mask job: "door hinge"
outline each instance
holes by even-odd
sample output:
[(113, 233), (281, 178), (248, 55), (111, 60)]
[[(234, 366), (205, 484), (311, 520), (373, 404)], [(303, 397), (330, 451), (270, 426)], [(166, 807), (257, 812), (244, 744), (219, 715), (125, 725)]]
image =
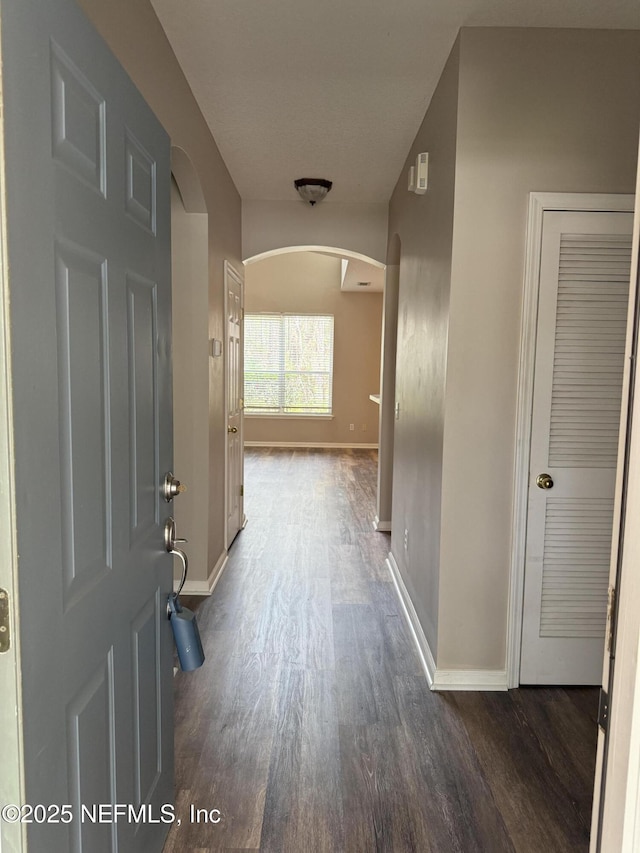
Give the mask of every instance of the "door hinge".
[(609, 716), (610, 709), (609, 704), (609, 697), (605, 689), (601, 687), (599, 697), (598, 720), (598, 725), (604, 732), (608, 732)]
[(0, 653), (8, 652), (10, 646), (10, 625), (9, 602), (9, 593), (4, 589), (0, 589)]
[(240, 496), (243, 497), (244, 495), (244, 484), (240, 485)]
[(613, 647), (615, 630), (616, 600), (616, 590), (614, 586), (610, 586), (608, 590), (607, 619), (607, 626), (606, 649), (607, 653), (612, 653)]

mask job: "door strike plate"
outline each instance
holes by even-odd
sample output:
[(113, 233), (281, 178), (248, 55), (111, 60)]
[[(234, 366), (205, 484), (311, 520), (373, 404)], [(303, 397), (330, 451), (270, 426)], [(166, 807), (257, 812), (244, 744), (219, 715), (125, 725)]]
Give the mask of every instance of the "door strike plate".
[(608, 730), (610, 706), (608, 693), (601, 687), (599, 697), (598, 720), (598, 726), (606, 733)]
[(4, 589), (0, 588), (0, 653), (8, 652), (10, 645), (10, 628), (9, 605), (9, 597), (8, 592)]

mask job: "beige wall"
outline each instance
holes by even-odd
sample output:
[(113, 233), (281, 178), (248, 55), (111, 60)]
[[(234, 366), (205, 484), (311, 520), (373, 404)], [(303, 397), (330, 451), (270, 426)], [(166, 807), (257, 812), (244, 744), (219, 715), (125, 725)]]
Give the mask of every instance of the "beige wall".
[[(445, 378), (451, 268), (458, 77), (458, 48), (456, 44), (446, 65), (427, 114), (410, 152), (391, 200), (389, 235), (399, 235), (401, 243), (395, 395), (400, 407), (400, 417), (395, 423), (393, 477), (392, 550), (434, 656), (438, 645), (438, 601), (440, 566), (440, 507), (441, 503)], [(407, 171), (418, 153), (427, 150), (430, 156), (429, 192), (423, 197), (407, 192)], [(408, 531), (408, 548), (404, 548), (404, 529)]]
[[(209, 292), (208, 335), (219, 339), (223, 338), (223, 262), (226, 258), (239, 268), (241, 264), (241, 211), (240, 198), (149, 0), (78, 0), (80, 4), (121, 62), (170, 135), (172, 144), (184, 150), (192, 162), (201, 182), (208, 213), (209, 256), (208, 260)], [(208, 554), (209, 572), (224, 551), (224, 459), (222, 451), (226, 437), (223, 406), (223, 359), (209, 359), (209, 497), (208, 506), (209, 528)]]
[[(411, 411), (399, 428), (416, 436), (408, 450), (396, 441), (396, 458), (401, 471), (395, 481), (392, 547), (397, 560), (402, 554), (403, 518), (410, 527), (409, 565), (401, 565), (428, 639), (433, 649), (439, 669), (502, 670), (505, 665), (517, 383), (527, 201), (529, 191), (633, 192), (640, 112), (640, 33), (615, 31), (463, 29), (459, 38), (459, 87), (452, 86), (456, 48), (440, 84), (441, 100), (434, 99), (414, 149), (430, 151), (430, 190), (422, 199), (406, 193), (404, 171), (392, 200), (389, 231), (402, 239), (400, 299), (402, 354), (412, 338), (421, 364), (410, 365), (404, 354), (398, 380), (404, 397), (428, 399), (433, 415)], [(420, 246), (412, 235), (431, 233), (435, 205), (448, 223), (452, 207), (435, 196), (444, 180), (455, 192), (452, 244), (447, 233), (440, 243), (441, 264), (435, 265), (430, 238)], [(457, 131), (441, 150), (433, 125), (438, 111), (457, 112)], [(436, 537), (435, 522), (441, 510), (440, 556), (431, 540), (425, 556), (411, 553), (411, 525), (423, 526), (417, 539)], [(411, 460), (430, 459), (428, 468), (411, 477)], [(442, 273), (451, 262), (450, 306)], [(437, 323), (439, 343), (435, 354), (432, 329)], [(425, 293), (442, 296), (425, 307)], [(440, 466), (442, 471), (441, 503), (438, 494)], [(450, 170), (455, 157), (455, 180)]]
[(470, 29), (462, 30), (451, 309), (445, 433), (440, 624), (438, 666), (500, 669), (505, 665), (506, 621), (509, 581), (515, 441), (515, 421), (527, 203), (529, 191), (634, 192), (640, 108), (640, 32)]
[(294, 246), (324, 246), (357, 252), (384, 263), (386, 254), (388, 205), (384, 204), (334, 203), (328, 200), (313, 207), (300, 201), (266, 201), (244, 200), (242, 206), (243, 259), (248, 259), (267, 251)]
[[(189, 580), (206, 579), (208, 574), (208, 503), (209, 497), (208, 464), (209, 451), (208, 428), (208, 225), (206, 213), (186, 213), (177, 185), (172, 181), (171, 203), (172, 255), (172, 318), (174, 426), (174, 473), (188, 487), (186, 492), (176, 499), (172, 513), (175, 517), (179, 536), (188, 538)], [(180, 577), (181, 567), (176, 559), (176, 576)]]
[[(369, 394), (377, 393), (380, 376), (380, 350), (382, 315), (382, 294), (345, 292), (340, 291), (341, 273), (341, 259), (311, 252), (300, 252), (276, 256), (248, 265), (245, 270), (245, 313), (266, 311), (334, 315), (334, 357), (333, 420), (292, 418), (267, 418), (245, 417), (244, 441), (274, 442), (377, 443), (379, 407), (369, 400)], [(351, 422), (356, 426), (353, 432), (348, 429)]]

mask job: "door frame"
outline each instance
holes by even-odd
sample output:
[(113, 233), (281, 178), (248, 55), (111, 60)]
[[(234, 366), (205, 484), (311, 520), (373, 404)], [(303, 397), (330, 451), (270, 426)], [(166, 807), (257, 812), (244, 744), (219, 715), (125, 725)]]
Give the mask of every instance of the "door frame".
[(520, 680), (520, 664), (524, 599), (525, 557), (529, 479), (529, 472), (534, 375), (542, 234), (544, 213), (548, 211), (621, 212), (633, 212), (635, 200), (634, 194), (562, 193), (530, 192), (529, 197), (525, 252), (524, 281), (517, 396), (515, 457), (514, 461), (513, 506), (507, 634), (506, 662), (507, 688), (519, 687)]
[[(10, 644), (9, 651), (0, 654), (0, 726), (3, 748), (3, 771), (0, 775), (0, 802), (19, 804), (26, 802), (23, 755), (22, 696), (19, 680), (19, 635), (18, 565), (15, 514), (14, 457), (12, 434), (12, 411), (10, 373), (11, 369), (9, 307), (9, 296), (7, 284), (6, 223), (4, 180), (4, 152), (0, 151), (2, 170), (0, 177), (0, 378), (0, 489), (0, 535), (4, 544), (4, 554), (0, 564), (0, 585), (9, 595)], [(0, 822), (0, 844), (19, 853), (26, 848), (26, 824)], [(0, 133), (0, 149), (4, 146)]]
[[(229, 375), (228, 332), (228, 281), (231, 276), (241, 286), (242, 298), (241, 312), (244, 318), (244, 277), (228, 260), (224, 260), (224, 298), (223, 302), (224, 320), (223, 338), (224, 342), (224, 380), (223, 384), (224, 392), (224, 469), (225, 473), (224, 492), (224, 548), (226, 553), (230, 544), (228, 537), (228, 515), (229, 511), (228, 502), (229, 468), (229, 446), (227, 432), (229, 414), (228, 397)], [(244, 448), (243, 427), (244, 419), (241, 415), (240, 424), (240, 449), (242, 464), (241, 466), (244, 470)], [(244, 500), (242, 500), (241, 512), (242, 518), (240, 530), (246, 525), (246, 517), (244, 513)], [(243, 321), (241, 327), (242, 331), (244, 327)], [(240, 344), (243, 345), (243, 337)], [(244, 411), (244, 404), (241, 410)]]
[(640, 650), (639, 641), (640, 585), (636, 568), (640, 552), (640, 538), (637, 525), (629, 523), (638, 515), (640, 478), (638, 417), (640, 411), (639, 380), (637, 357), (640, 316), (640, 167), (636, 179), (636, 207), (634, 220), (631, 277), (631, 303), (628, 322), (627, 367), (623, 389), (623, 416), (627, 432), (621, 434), (617, 486), (617, 525), (619, 532), (619, 546), (611, 567), (610, 582), (616, 589), (616, 604), (609, 618), (609, 626), (613, 634), (612, 648), (603, 655), (603, 689), (608, 692), (609, 710), (607, 731), (599, 726), (590, 852), (619, 850), (623, 853), (633, 853), (640, 837), (640, 727), (638, 714), (640, 698)]

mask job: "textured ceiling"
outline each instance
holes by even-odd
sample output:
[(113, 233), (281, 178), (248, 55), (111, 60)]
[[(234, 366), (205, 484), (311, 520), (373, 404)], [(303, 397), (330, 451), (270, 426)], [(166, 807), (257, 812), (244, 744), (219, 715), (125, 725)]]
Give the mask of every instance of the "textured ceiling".
[(293, 179), (300, 177), (323, 177), (333, 180), (335, 186), (325, 202), (386, 202), (389, 198), (460, 26), (504, 26), (640, 28), (640, 0), (151, 0), (243, 199), (296, 200)]

